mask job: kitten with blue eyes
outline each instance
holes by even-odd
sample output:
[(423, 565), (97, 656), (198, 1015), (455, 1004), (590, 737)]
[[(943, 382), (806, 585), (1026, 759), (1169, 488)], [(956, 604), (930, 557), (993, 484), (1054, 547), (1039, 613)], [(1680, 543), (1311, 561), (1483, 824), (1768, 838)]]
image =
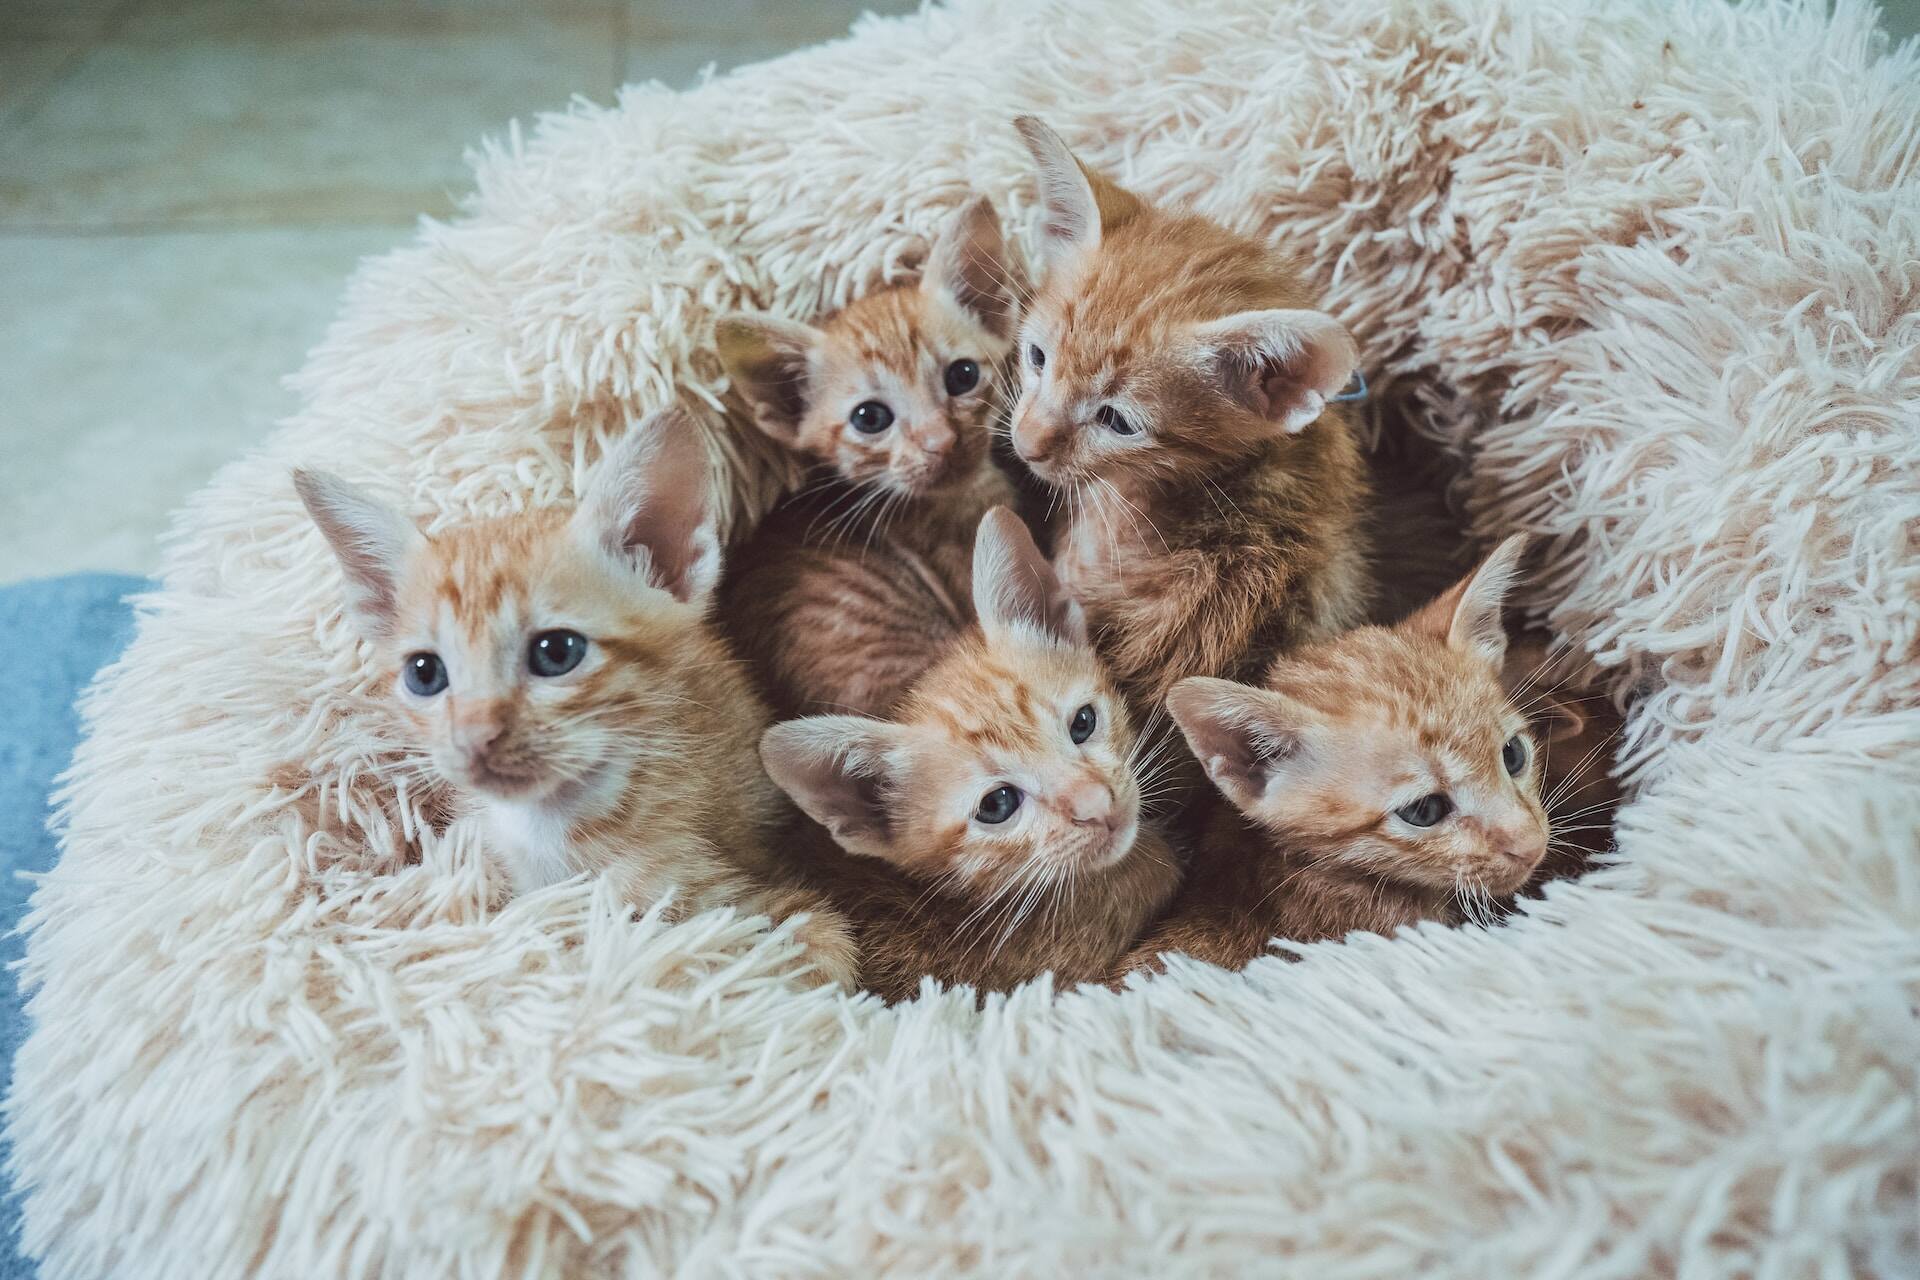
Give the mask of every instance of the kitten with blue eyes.
[(810, 469), (809, 484), (780, 505), (731, 556), (718, 607), (723, 629), (754, 670), (778, 715), (828, 710), (883, 714), (946, 641), (965, 627), (973, 530), (986, 509), (1013, 500), (1012, 488), (990, 458), (992, 430), (1004, 393), (1017, 309), (1016, 275), (991, 204), (982, 197), (962, 208), (933, 246), (920, 282), (876, 290), (814, 325), (737, 312), (721, 319), (715, 332), (718, 352), (753, 424)]
[(1395, 627), (1367, 626), (1280, 657), (1258, 687), (1202, 677), (1177, 683), (1168, 710), (1227, 805), (1214, 807), (1198, 840), (1178, 900), (1119, 969), (1158, 968), (1160, 955), (1173, 952), (1236, 969), (1268, 951), (1273, 938), (1312, 942), (1362, 931), (1386, 933), (1422, 921), (1491, 923), (1505, 900), (1526, 886), (1554, 842), (1541, 793), (1543, 758), (1537, 729), (1502, 684), (1507, 641), (1500, 610), (1524, 543), (1518, 536), (1502, 544), (1476, 571)]
[(609, 448), (574, 510), (540, 509), (425, 534), (403, 514), (341, 478), (296, 470), (294, 486), (344, 571), (347, 612), (391, 694), (398, 730), (455, 798), (458, 815), (479, 820), (516, 893), (536, 889), (582, 872), (607, 875), (635, 908), (646, 909), (672, 889), (674, 916), (726, 903), (779, 918), (804, 910), (816, 913), (802, 930), (824, 972), (843, 977), (851, 968), (846, 934), (816, 896), (782, 882), (765, 844), (785, 806), (758, 766), (756, 743), (769, 717), (705, 617), (720, 574), (715, 478), (697, 425), (671, 409), (637, 424)]
[(858, 984), (892, 1002), (915, 996), (924, 975), (984, 992), (1004, 991), (1050, 971), (1062, 988), (1104, 977), (1171, 897), (1180, 877), (1175, 855), (1141, 807), (1156, 785), (1122, 698), (1089, 643), (1083, 620), (1018, 518), (1002, 508), (982, 519), (973, 553), (972, 590), (978, 623), (929, 667), (887, 719), (841, 715), (800, 719), (772, 726), (760, 744), (767, 772), (814, 823), (790, 840), (792, 861), (849, 922), (859, 944)]

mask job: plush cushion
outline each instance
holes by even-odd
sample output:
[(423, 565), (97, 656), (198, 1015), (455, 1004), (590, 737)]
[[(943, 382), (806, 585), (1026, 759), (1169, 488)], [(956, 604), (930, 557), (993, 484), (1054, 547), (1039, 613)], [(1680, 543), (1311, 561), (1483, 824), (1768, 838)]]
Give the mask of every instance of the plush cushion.
[[(96, 672), (120, 653), (132, 634), (132, 610), (126, 597), (148, 585), (140, 579), (116, 575), (90, 574), (24, 582), (0, 588), (0, 743), (0, 930), (0, 953), (10, 972), (0, 988), (0, 1069), (11, 1082), (13, 1058), (26, 1028), (14, 971), (23, 949), (17, 927), (32, 883), (23, 877), (44, 873), (55, 861), (55, 840), (48, 828), (53, 781), (69, 762), (80, 727), (75, 700)], [(25, 1280), (36, 1273), (32, 1263), (17, 1252), (18, 1203), (10, 1193), (0, 1200), (0, 1280)]]
[[(634, 89), (611, 110), (580, 106), (484, 152), (468, 212), (366, 268), (298, 382), (304, 406), (261, 454), (231, 466), (190, 506), (134, 643), (91, 700), (60, 863), (33, 895), (25, 979), (36, 988), (9, 1116), (29, 1243), (54, 1277), (688, 1274), (1524, 1276), (1920, 1274), (1913, 1210), (1920, 1024), (1920, 580), (1919, 49), (1886, 56), (1865, 5), (1547, 0), (969, 0), (674, 95)], [(1032, 175), (1008, 118), (1041, 112), (1094, 166), (1294, 250), (1361, 346), (1380, 430), (1423, 434), (1466, 470), (1455, 495), (1480, 539), (1529, 530), (1543, 558), (1519, 605), (1568, 640), (1630, 709), (1620, 864), (1557, 891), (1504, 928), (1355, 938), (1231, 974), (1187, 964), (1124, 992), (939, 994), (896, 1008), (803, 985), (791, 939), (717, 913), (678, 927), (627, 919), (602, 886), (574, 882), (495, 908), (484, 851), (436, 828), (391, 740), (384, 691), (339, 612), (340, 578), (287, 484), (290, 465), (316, 462), (377, 486), (432, 522), (566, 500), (608, 436), (671, 396), (709, 407), (720, 389), (711, 320), (741, 304), (803, 315), (910, 271), (947, 213), (977, 189), (1034, 245)], [(765, 477), (732, 453), (740, 523), (766, 500)]]

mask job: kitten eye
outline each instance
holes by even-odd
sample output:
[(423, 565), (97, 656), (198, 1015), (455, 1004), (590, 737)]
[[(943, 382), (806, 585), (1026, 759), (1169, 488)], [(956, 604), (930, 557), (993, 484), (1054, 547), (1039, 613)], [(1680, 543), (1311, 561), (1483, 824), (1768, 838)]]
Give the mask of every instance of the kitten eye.
[(1095, 412), (1095, 421), (1118, 436), (1130, 436), (1137, 433), (1138, 428), (1110, 405), (1103, 405)]
[(1069, 726), (1069, 737), (1075, 745), (1082, 744), (1091, 736), (1097, 724), (1097, 715), (1094, 707), (1089, 704), (1081, 707), (1074, 713)]
[(584, 658), (588, 645), (587, 638), (577, 632), (569, 630), (551, 630), (535, 636), (529, 648), (528, 666), (533, 675), (544, 677), (556, 677), (574, 669)]
[(946, 369), (944, 379), (947, 392), (952, 396), (960, 396), (974, 389), (980, 381), (980, 368), (974, 360), (967, 359), (953, 361)]
[(1423, 797), (1396, 810), (1396, 815), (1412, 826), (1419, 828), (1432, 827), (1451, 813), (1454, 807), (1448, 796), (1436, 793)]
[(403, 676), (407, 688), (417, 696), (430, 697), (444, 690), (449, 684), (444, 664), (437, 654), (427, 651), (410, 654), (404, 661)]
[(1044, 370), (1046, 363), (1046, 355), (1037, 344), (1030, 344), (1028, 350), (1028, 358), (1031, 366), (1035, 371)]
[(856, 406), (849, 415), (849, 422), (856, 430), (866, 434), (879, 434), (891, 426), (895, 419), (893, 411), (884, 403), (877, 401), (865, 401)]
[(1503, 745), (1501, 756), (1503, 765), (1510, 776), (1519, 776), (1527, 766), (1529, 755), (1527, 740), (1521, 734), (1516, 734)]
[(1024, 797), (1016, 787), (1003, 784), (987, 792), (980, 801), (975, 814), (976, 820), (989, 825), (995, 825), (1005, 822), (1018, 810)]

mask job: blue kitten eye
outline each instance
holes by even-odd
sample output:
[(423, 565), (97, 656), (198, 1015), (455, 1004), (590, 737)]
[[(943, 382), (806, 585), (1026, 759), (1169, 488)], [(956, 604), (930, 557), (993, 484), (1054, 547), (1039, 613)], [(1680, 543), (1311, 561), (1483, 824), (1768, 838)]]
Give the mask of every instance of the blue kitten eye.
[(1074, 713), (1069, 726), (1069, 735), (1074, 744), (1083, 744), (1092, 734), (1097, 724), (1097, 715), (1094, 707), (1090, 704), (1081, 707)]
[(865, 401), (856, 406), (849, 415), (849, 422), (856, 430), (865, 434), (879, 434), (891, 426), (895, 419), (893, 411), (884, 403), (877, 401)]
[(980, 382), (980, 367), (973, 359), (962, 359), (952, 362), (946, 369), (944, 379), (946, 390), (950, 396), (958, 396), (971, 392)]
[(1522, 735), (1516, 734), (1503, 745), (1501, 757), (1503, 765), (1510, 776), (1519, 776), (1524, 770), (1528, 762), (1528, 743)]
[(983, 796), (977, 808), (975, 816), (982, 823), (995, 825), (1005, 822), (1018, 810), (1024, 798), (1022, 792), (1010, 785), (1003, 784), (991, 790)]
[(1047, 358), (1045, 354), (1037, 344), (1030, 344), (1028, 350), (1028, 357), (1032, 368), (1037, 371), (1045, 368)]
[(420, 651), (407, 656), (403, 666), (403, 678), (407, 688), (417, 696), (430, 697), (446, 689), (448, 680), (444, 664), (437, 654), (429, 651)]
[(1436, 793), (1423, 797), (1396, 810), (1396, 815), (1412, 826), (1419, 828), (1433, 827), (1453, 811), (1454, 806), (1447, 796)]
[(543, 677), (558, 677), (576, 668), (584, 658), (588, 645), (586, 637), (572, 630), (557, 629), (540, 633), (534, 637), (528, 651), (528, 666), (533, 675)]
[(1095, 412), (1095, 421), (1116, 435), (1129, 436), (1136, 434), (1138, 429), (1123, 415), (1109, 405), (1103, 405)]

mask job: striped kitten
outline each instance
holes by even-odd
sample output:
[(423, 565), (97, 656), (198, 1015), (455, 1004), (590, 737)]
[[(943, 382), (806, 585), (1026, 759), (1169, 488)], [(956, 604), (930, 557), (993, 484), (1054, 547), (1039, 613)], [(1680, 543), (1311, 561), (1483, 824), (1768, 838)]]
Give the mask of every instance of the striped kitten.
[(724, 630), (755, 668), (778, 715), (832, 710), (882, 715), (945, 642), (964, 628), (973, 530), (986, 509), (1012, 499), (1011, 487), (990, 459), (991, 427), (1001, 399), (1017, 309), (1011, 266), (992, 205), (982, 197), (964, 207), (934, 246), (921, 282), (871, 293), (815, 326), (739, 313), (722, 319), (716, 333), (720, 356), (758, 427), (814, 467), (814, 482), (773, 511), (729, 563), (719, 611)]
[(1194, 678), (1175, 685), (1168, 709), (1229, 806), (1216, 806), (1195, 850), (1179, 900), (1122, 968), (1157, 967), (1157, 956), (1172, 951), (1236, 969), (1267, 951), (1270, 939), (1334, 939), (1353, 931), (1389, 932), (1425, 919), (1456, 923), (1493, 918), (1496, 900), (1520, 891), (1548, 851), (1550, 826), (1540, 796), (1541, 761), (1526, 717), (1503, 688), (1501, 604), (1523, 546), (1519, 536), (1502, 544), (1478, 570), (1396, 627), (1368, 626), (1278, 659), (1259, 688), (1214, 679)]
[[(817, 904), (809, 895), (775, 886), (765, 836), (784, 806), (758, 766), (755, 748), (768, 716), (704, 617), (721, 568), (719, 542), (711, 518), (714, 478), (697, 428), (684, 414), (669, 410), (643, 421), (610, 447), (573, 512), (545, 509), (459, 526), (428, 537), (403, 515), (335, 476), (296, 470), (294, 485), (344, 571), (348, 614), (370, 646), (409, 738), (468, 814), (479, 819), (516, 892), (530, 891), (584, 871), (614, 877), (627, 901), (644, 910), (672, 888), (679, 914), (728, 903), (779, 917)], [(844, 936), (824, 914), (811, 927), (825, 969), (847, 971)]]
[(1368, 490), (1362, 458), (1339, 406), (1329, 404), (1354, 374), (1358, 352), (1341, 324), (1316, 309), (1291, 264), (1264, 244), (1196, 216), (1155, 207), (1082, 166), (1049, 128), (1031, 116), (1015, 122), (1036, 161), (1044, 216), (1045, 275), (1020, 328), (1022, 387), (1011, 425), (1014, 447), (1036, 476), (1056, 491), (1067, 522), (1055, 535), (1055, 566), (1083, 608), (1109, 667), (1138, 707), (1158, 706), (1177, 679), (1197, 675), (1254, 679), (1276, 653), (1301, 642), (1328, 638), (1362, 620), (1368, 590), (1361, 525)]
[(980, 522), (971, 583), (980, 626), (954, 645), (914, 686), (890, 719), (830, 715), (777, 724), (762, 738), (761, 755), (774, 781), (825, 831), (798, 837), (796, 859), (849, 920), (859, 941), (859, 984), (893, 1002), (913, 997), (923, 977), (1002, 992), (1050, 970), (1063, 987), (1103, 978), (1172, 894), (1180, 874), (1167, 842), (1141, 814), (1140, 753), (1125, 705), (1088, 643), (1083, 622), (1018, 518), (1000, 508)]

